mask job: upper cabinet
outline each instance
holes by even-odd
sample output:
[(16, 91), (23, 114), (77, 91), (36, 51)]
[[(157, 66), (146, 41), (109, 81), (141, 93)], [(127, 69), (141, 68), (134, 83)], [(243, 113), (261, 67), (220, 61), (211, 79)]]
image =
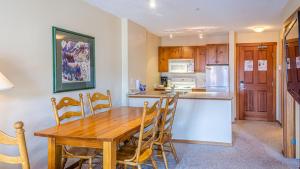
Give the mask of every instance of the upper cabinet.
[(206, 59), (206, 64), (229, 64), (228, 46), (227, 44), (218, 44), (216, 45), (207, 45), (206, 48), (207, 52)]
[(182, 47), (182, 52), (183, 50), (182, 57), (184, 59), (194, 59), (196, 53), (195, 48), (196, 47), (184, 46), (186, 47)]
[(169, 48), (163, 47), (159, 47), (159, 57), (158, 62), (159, 64), (158, 69), (159, 67), (159, 72), (168, 72), (168, 60), (170, 56), (170, 52)]
[(171, 59), (194, 59), (195, 67), (195, 72), (205, 72), (205, 67), (206, 65), (217, 64), (227, 64), (229, 63), (228, 52), (228, 45), (226, 44), (209, 44), (211, 45), (201, 46), (187, 46), (179, 47), (181, 46), (171, 47), (159, 47), (159, 72), (168, 72), (168, 60)]
[(170, 59), (178, 59), (182, 58), (183, 52), (182, 47), (164, 47), (164, 50), (167, 54), (168, 52), (169, 58)]
[(199, 47), (195, 47), (195, 51), (196, 53), (194, 61), (195, 65), (195, 72), (205, 72), (206, 60), (206, 48), (203, 46), (197, 46)]
[(188, 47), (159, 47), (159, 72), (168, 72), (168, 60), (171, 59), (194, 59), (196, 52), (194, 47), (190, 47), (186, 46)]

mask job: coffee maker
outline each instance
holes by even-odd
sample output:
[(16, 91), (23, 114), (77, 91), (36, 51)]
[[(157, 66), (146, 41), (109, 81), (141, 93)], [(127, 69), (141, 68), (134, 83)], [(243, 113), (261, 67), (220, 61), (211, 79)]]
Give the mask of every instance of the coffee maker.
[(166, 76), (161, 76), (160, 79), (161, 85), (163, 85), (165, 87), (169, 86), (168, 85), (168, 77)]

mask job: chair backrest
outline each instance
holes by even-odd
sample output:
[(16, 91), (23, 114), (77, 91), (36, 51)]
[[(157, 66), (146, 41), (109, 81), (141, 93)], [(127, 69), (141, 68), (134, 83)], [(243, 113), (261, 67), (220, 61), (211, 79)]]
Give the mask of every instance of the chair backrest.
[(165, 108), (161, 110), (163, 110), (162, 115), (160, 121), (159, 128), (159, 132), (158, 141), (162, 143), (165, 135), (170, 136), (173, 134), (171, 133), (174, 120), (177, 104), (179, 96), (178, 92), (174, 97), (168, 97), (166, 100)]
[(99, 111), (106, 109), (108, 110), (111, 109), (112, 106), (111, 95), (109, 90), (107, 90), (107, 95), (101, 94), (103, 93), (96, 92), (91, 96), (89, 92), (87, 95), (90, 107), (90, 109), (91, 113), (95, 115), (97, 110), (98, 111), (101, 112)]
[(160, 100), (156, 102), (149, 108), (148, 107), (148, 102), (145, 102), (144, 105), (143, 113), (141, 121), (141, 125), (139, 133), (138, 145), (136, 151), (136, 153), (133, 159), (133, 161), (138, 162), (142, 162), (148, 159), (152, 154), (152, 148), (155, 137), (157, 131), (158, 123), (158, 118), (160, 115), (161, 111), (162, 97)]
[(15, 157), (11, 156), (3, 155), (5, 154), (0, 154), (0, 162), (12, 164), (20, 164), (22, 165), (22, 169), (30, 169), (30, 167), (28, 155), (25, 138), (23, 126), (24, 126), (23, 122), (19, 121), (14, 124), (14, 128), (16, 129), (16, 137), (13, 137), (8, 135), (1, 131), (0, 132), (0, 144), (13, 145), (17, 145), (18, 147), (20, 156)]
[[(83, 97), (81, 93), (79, 95), (79, 101), (75, 99), (68, 97), (63, 97), (58, 103), (57, 105), (56, 100), (55, 98), (51, 98), (53, 109), (57, 125), (59, 125), (61, 124), (63, 120), (68, 119), (75, 117), (85, 117), (84, 108)], [(61, 110), (65, 108), (71, 108), (75, 107), (77, 110), (78, 108), (81, 109), (77, 111), (72, 109), (72, 110), (60, 113), (58, 112)]]

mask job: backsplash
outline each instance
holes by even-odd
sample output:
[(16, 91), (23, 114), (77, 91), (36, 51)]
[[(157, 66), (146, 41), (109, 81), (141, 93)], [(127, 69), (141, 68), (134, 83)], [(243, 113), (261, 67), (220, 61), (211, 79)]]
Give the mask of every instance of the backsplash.
[(205, 82), (206, 76), (205, 78), (205, 73), (161, 73), (161, 76), (166, 76), (170, 81), (173, 78), (195, 78), (196, 80), (196, 87), (199, 88), (205, 87)]

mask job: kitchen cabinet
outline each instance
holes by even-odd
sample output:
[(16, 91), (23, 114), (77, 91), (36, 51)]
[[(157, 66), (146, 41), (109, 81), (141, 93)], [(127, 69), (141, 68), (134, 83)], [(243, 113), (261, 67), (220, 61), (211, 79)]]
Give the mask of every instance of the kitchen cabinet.
[(195, 65), (195, 72), (205, 72), (205, 66), (208, 65), (216, 65), (221, 64), (219, 65), (227, 64), (229, 63), (228, 46), (228, 44), (208, 44), (210, 45), (202, 46), (181, 46), (170, 47), (172, 46), (164, 47), (159, 47), (159, 60), (158, 62), (159, 72), (168, 72), (168, 63), (169, 59), (194, 59)]
[(196, 49), (194, 50), (196, 54), (195, 55), (195, 60), (194, 58), (195, 66), (195, 72), (205, 72), (206, 60), (206, 48), (203, 46), (199, 46), (194, 48)]
[(168, 66), (169, 52), (169, 48), (163, 47), (159, 47), (159, 55), (158, 64), (159, 64), (158, 66), (159, 72), (168, 72)]
[(207, 51), (206, 56), (206, 64), (229, 64), (228, 46), (227, 44), (218, 44), (216, 45), (207, 45), (206, 48)]
[(183, 51), (182, 55), (182, 59), (194, 59), (196, 52), (195, 47), (185, 46), (186, 47), (182, 47), (182, 51)]
[(169, 59), (181, 59), (183, 55), (183, 51), (182, 47), (165, 47), (165, 49), (164, 49), (167, 54), (168, 52)]

